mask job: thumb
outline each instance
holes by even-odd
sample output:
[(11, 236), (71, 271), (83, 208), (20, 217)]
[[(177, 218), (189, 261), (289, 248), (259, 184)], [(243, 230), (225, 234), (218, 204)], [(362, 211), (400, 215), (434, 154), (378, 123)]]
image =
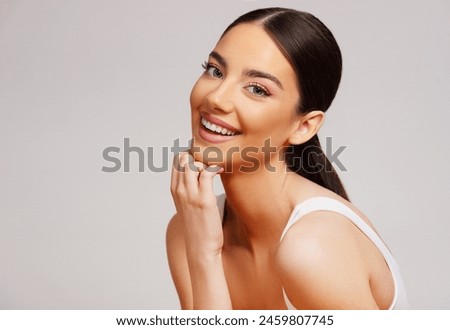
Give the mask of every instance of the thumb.
[(223, 168), (217, 165), (213, 165), (208, 167), (200, 173), (199, 178), (199, 188), (200, 192), (205, 193), (213, 190), (213, 178), (218, 174), (222, 173), (224, 170)]

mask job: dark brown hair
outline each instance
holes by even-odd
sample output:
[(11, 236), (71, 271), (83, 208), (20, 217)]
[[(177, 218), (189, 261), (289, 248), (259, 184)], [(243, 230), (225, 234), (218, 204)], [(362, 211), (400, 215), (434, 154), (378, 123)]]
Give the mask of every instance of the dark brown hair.
[[(318, 19), (310, 13), (290, 9), (274, 7), (255, 10), (242, 15), (226, 28), (222, 36), (234, 26), (244, 23), (257, 23), (266, 31), (292, 66), (297, 75), (300, 99), (297, 109), (298, 113), (303, 114), (316, 110), (326, 111), (330, 106), (336, 94), (340, 81), (342, 70), (342, 59), (339, 47), (334, 37), (328, 28)], [(317, 135), (314, 135), (308, 142), (298, 145), (292, 145), (286, 150), (285, 159), (289, 169), (306, 178), (332, 191), (349, 200), (345, 190), (336, 172), (323, 152)]]

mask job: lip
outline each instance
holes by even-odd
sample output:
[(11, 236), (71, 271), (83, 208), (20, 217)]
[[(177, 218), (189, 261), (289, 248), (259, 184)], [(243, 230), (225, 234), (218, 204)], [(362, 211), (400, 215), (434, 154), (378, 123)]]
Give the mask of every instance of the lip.
[(235, 135), (221, 135), (213, 133), (204, 127), (201, 122), (199, 122), (198, 131), (198, 135), (205, 141), (211, 143), (221, 143), (229, 141), (237, 137), (240, 133), (238, 129), (227, 123), (207, 113), (201, 112), (201, 117), (202, 117), (212, 123), (218, 125), (236, 133)]
[(238, 135), (231, 136), (221, 135), (215, 134), (208, 130), (200, 123), (199, 127), (198, 128), (198, 135), (205, 141), (210, 143), (214, 143), (214, 144), (226, 142), (236, 138)]
[(231, 131), (236, 132), (236, 135), (240, 134), (241, 132), (235, 127), (213, 116), (208, 113), (202, 112), (200, 112), (201, 117), (202, 117), (212, 123), (227, 129)]

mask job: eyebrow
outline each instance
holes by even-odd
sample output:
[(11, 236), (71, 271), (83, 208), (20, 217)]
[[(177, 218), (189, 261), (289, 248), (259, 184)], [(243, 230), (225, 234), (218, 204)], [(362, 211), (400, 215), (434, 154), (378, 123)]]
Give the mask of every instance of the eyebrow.
[(248, 76), (249, 77), (255, 77), (264, 78), (272, 81), (282, 90), (284, 90), (282, 85), (278, 78), (268, 73), (257, 70), (245, 70), (244, 75)]
[(212, 51), (210, 54), (211, 58), (212, 57), (219, 62), (220, 65), (226, 68), (227, 68), (227, 63), (225, 59), (218, 53), (216, 51)]
[[(253, 77), (264, 78), (270, 80), (276, 84), (280, 89), (284, 90), (282, 85), (279, 79), (272, 75), (268, 73), (261, 71), (252, 69), (248, 69), (243, 72), (244, 76)], [(216, 60), (219, 64), (225, 68), (227, 68), (227, 61), (218, 53), (215, 51), (210, 52), (210, 56)]]

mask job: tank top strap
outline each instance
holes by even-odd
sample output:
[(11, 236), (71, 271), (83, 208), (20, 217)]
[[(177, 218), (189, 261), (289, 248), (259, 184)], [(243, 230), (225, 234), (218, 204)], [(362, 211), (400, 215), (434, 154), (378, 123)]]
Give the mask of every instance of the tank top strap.
[[(350, 208), (341, 202), (332, 198), (323, 196), (319, 196), (308, 199), (296, 205), (290, 216), (282, 233), (280, 242), (290, 228), (305, 215), (317, 211), (332, 211), (343, 215), (355, 224), (375, 245), (379, 249), (392, 273), (394, 282), (395, 290), (394, 298), (389, 309), (397, 308), (404, 309), (408, 307), (405, 289), (399, 272), (399, 268), (396, 261), (387, 247), (375, 231), (357, 214)], [(226, 194), (216, 195), (218, 210), (223, 221), (226, 198)], [(289, 309), (296, 309), (290, 302), (283, 288), (283, 295)]]
[(384, 257), (390, 257), (391, 253), (386, 246), (377, 233), (357, 214), (349, 207), (343, 203), (333, 198), (322, 196), (310, 198), (296, 205), (282, 233), (280, 240), (282, 240), (289, 229), (299, 220), (304, 216), (315, 211), (330, 211), (338, 213), (345, 216), (357, 226), (381, 251)]
[[(376, 232), (356, 213), (348, 206), (337, 200), (329, 197), (321, 196), (308, 199), (296, 205), (287, 222), (281, 236), (280, 241), (283, 239), (289, 229), (304, 216), (315, 211), (330, 211), (338, 213), (348, 218), (353, 224), (357, 226), (360, 231), (365, 234), (380, 251), (392, 273), (395, 290), (394, 298), (390, 307), (391, 310), (396, 304), (398, 297), (398, 291), (402, 291), (402, 299), (404, 290), (399, 272), (399, 268), (396, 261), (387, 247)], [(406, 299), (404, 304), (402, 300), (402, 305), (406, 305)]]

